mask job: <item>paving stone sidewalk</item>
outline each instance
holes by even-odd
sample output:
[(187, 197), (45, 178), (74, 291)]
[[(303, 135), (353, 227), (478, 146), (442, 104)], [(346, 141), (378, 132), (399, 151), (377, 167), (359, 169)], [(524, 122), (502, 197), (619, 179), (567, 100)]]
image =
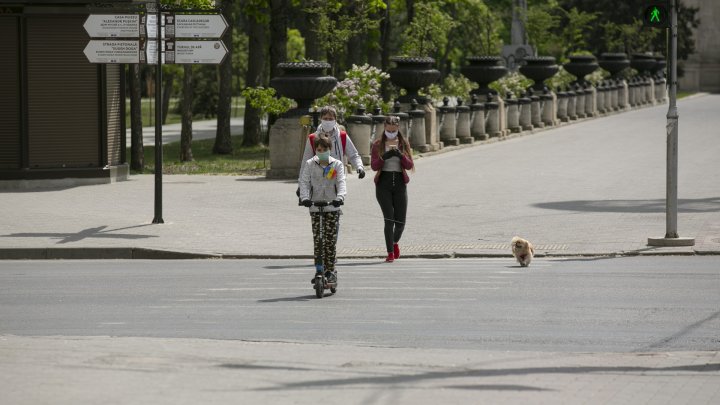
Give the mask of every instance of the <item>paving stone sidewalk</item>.
[[(678, 230), (681, 237), (695, 237), (694, 248), (651, 248), (646, 245), (648, 237), (661, 237), (665, 234), (666, 104), (650, 107), (484, 144), (472, 145), (418, 158), (408, 187), (409, 205), (406, 231), (400, 244), (405, 256), (510, 256), (509, 241), (515, 234), (533, 241), (540, 255), (707, 254), (720, 254), (720, 133), (720, 95), (707, 95), (680, 101), (679, 209)], [(261, 177), (205, 176), (164, 176), (163, 225), (153, 225), (153, 175), (138, 175), (125, 182), (103, 185), (24, 191), (0, 190), (0, 259), (25, 258), (230, 257), (310, 257), (313, 251), (310, 224), (306, 209), (297, 206), (295, 181), (267, 180)], [(383, 219), (374, 194), (372, 174), (361, 180), (352, 174), (348, 180), (349, 192), (341, 222), (338, 250), (340, 257), (383, 257)]]

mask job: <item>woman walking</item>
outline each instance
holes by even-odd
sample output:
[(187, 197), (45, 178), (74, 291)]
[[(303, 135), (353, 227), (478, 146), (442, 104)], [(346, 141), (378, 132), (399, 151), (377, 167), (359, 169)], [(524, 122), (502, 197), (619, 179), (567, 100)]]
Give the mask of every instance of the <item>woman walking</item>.
[(371, 168), (377, 172), (375, 176), (376, 192), (376, 198), (382, 211), (384, 219), (384, 234), (387, 252), (386, 262), (392, 262), (400, 257), (399, 242), (405, 227), (408, 200), (406, 186), (409, 181), (407, 170), (414, 169), (411, 149), (408, 141), (399, 130), (400, 118), (396, 116), (387, 116), (384, 123), (384, 134), (374, 142), (371, 148)]

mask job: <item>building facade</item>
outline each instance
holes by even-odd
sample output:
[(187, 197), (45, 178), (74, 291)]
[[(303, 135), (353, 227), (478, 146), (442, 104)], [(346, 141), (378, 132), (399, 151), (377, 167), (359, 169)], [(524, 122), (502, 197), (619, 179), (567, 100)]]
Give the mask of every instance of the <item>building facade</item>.
[(689, 57), (683, 64), (684, 75), (679, 80), (679, 87), (681, 91), (720, 92), (720, 0), (682, 0), (684, 5), (699, 8), (698, 16), (700, 20), (700, 25), (694, 32), (696, 52)]
[(54, 183), (87, 184), (108, 182), (127, 179), (128, 171), (125, 156), (124, 69), (122, 65), (89, 64), (83, 52), (89, 38), (83, 27), (89, 12), (88, 1), (73, 1), (31, 0), (0, 4), (0, 82), (0, 188), (23, 188), (35, 185), (46, 186)]

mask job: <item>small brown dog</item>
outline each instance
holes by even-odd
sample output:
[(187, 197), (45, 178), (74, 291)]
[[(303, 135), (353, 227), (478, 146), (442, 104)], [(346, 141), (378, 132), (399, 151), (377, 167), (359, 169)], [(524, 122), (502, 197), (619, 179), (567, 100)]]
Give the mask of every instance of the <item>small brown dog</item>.
[(512, 238), (511, 244), (513, 256), (515, 257), (522, 267), (527, 267), (530, 263), (533, 257), (534, 253), (534, 249), (532, 244), (528, 241), (522, 238), (516, 236)]

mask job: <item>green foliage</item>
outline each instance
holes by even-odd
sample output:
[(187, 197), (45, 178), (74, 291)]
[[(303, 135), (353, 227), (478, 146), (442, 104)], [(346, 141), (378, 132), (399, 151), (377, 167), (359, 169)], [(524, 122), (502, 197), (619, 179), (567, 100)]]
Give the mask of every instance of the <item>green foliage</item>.
[(296, 62), (304, 60), (305, 50), (305, 41), (298, 29), (288, 29), (287, 56), (287, 60), (291, 62)]
[(478, 85), (460, 74), (451, 74), (446, 76), (441, 85), (435, 84), (430, 85), (425, 91), (424, 94), (429, 96), (437, 102), (445, 96), (452, 97), (460, 97), (465, 98), (469, 97), (470, 92), (478, 87)]
[(662, 31), (654, 29), (643, 29), (643, 24), (641, 20), (635, 19), (631, 24), (619, 24), (609, 21), (603, 24), (605, 44), (605, 47), (611, 52), (624, 52), (630, 55), (635, 52), (643, 52), (651, 49), (651, 45), (656, 37)]
[(214, 0), (161, 0), (161, 4), (169, 6), (173, 9), (212, 9), (216, 6)]
[[(193, 140), (191, 146), (194, 161), (188, 162), (183, 162), (178, 159), (180, 155), (180, 142), (173, 142), (163, 145), (163, 174), (201, 174), (224, 175), (264, 175), (269, 165), (268, 157), (268, 147), (263, 145), (248, 147), (242, 146), (242, 136), (231, 136), (233, 148), (231, 154), (222, 155), (212, 154), (215, 139)], [(155, 150), (154, 146), (144, 146), (144, 169), (139, 173), (154, 174)], [(130, 155), (129, 149), (126, 154)]]
[(445, 49), (448, 43), (448, 32), (452, 30), (457, 24), (452, 18), (441, 10), (438, 3), (434, 2), (415, 3), (415, 16), (410, 25), (406, 29), (403, 36), (403, 43), (401, 52), (405, 55), (412, 56), (425, 56), (434, 55), (439, 50)]
[(330, 60), (334, 59), (343, 52), (348, 41), (354, 36), (364, 34), (370, 30), (378, 27), (379, 21), (371, 17), (380, 7), (384, 8), (384, 2), (376, 0), (357, 1), (353, 0), (336, 0), (332, 1), (320, 0), (306, 0), (306, 6), (301, 10), (311, 15), (310, 19), (316, 22), (310, 29), (316, 33), (321, 49), (328, 53)]
[(255, 88), (248, 87), (242, 91), (242, 96), (245, 97), (252, 107), (260, 110), (263, 114), (280, 115), (293, 107), (294, 101), (285, 97), (276, 97), (276, 91), (272, 88), (257, 87)]
[(538, 55), (550, 55), (558, 57), (563, 53), (562, 42), (556, 32), (561, 23), (561, 19), (558, 13), (558, 7), (554, 2), (549, 4), (544, 4), (528, 8), (526, 29), (530, 45), (534, 47)]
[(575, 53), (575, 51), (588, 48), (588, 42), (590, 33), (589, 29), (597, 18), (599, 14), (580, 11), (574, 7), (568, 12), (561, 8), (559, 8), (565, 15), (562, 32), (562, 38), (565, 48), (563, 54)]
[(533, 81), (518, 72), (513, 72), (490, 84), (489, 87), (499, 93), (501, 97), (505, 97), (508, 92), (509, 92), (516, 96), (521, 94), (529, 87), (533, 84)]
[(335, 106), (338, 112), (338, 120), (343, 121), (346, 116), (352, 114), (359, 105), (362, 105), (369, 111), (376, 107), (380, 107), (384, 111), (389, 111), (391, 107), (389, 103), (383, 102), (381, 94), (381, 86), (383, 81), (389, 79), (389, 74), (384, 72), (377, 68), (366, 64), (361, 66), (353, 65), (351, 69), (346, 73), (346, 78), (338, 83), (333, 91), (322, 98), (317, 100), (316, 105), (320, 106), (327, 105), (331, 105)]
[(217, 72), (217, 67), (212, 65), (198, 65), (193, 67), (193, 116), (199, 116), (206, 119), (215, 117), (217, 114), (217, 108), (219, 100), (218, 89), (219, 91), (219, 82)]
[(561, 64), (557, 73), (552, 77), (544, 81), (544, 84), (554, 92), (560, 91), (562, 89), (566, 88), (573, 82), (577, 80), (576, 76), (573, 75), (566, 71)]
[(475, 55), (496, 55), (500, 53), (502, 46), (502, 42), (499, 33), (503, 26), (503, 22), (498, 15), (485, 5), (482, 0), (466, 0), (460, 4), (463, 10), (460, 14), (458, 31), (465, 40), (461, 47), (467, 52), (466, 56)]

